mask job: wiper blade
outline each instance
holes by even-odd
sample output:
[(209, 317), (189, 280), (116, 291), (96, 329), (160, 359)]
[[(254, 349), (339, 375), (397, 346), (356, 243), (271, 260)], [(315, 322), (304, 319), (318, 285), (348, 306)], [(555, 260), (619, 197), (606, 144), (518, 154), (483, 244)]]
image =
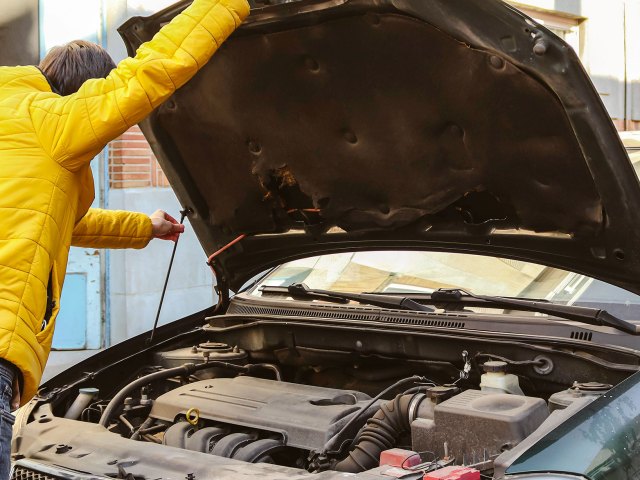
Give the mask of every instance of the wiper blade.
[(609, 326), (633, 335), (639, 335), (640, 331), (637, 325), (614, 316), (605, 310), (571, 305), (560, 305), (545, 301), (512, 298), (506, 297), (477, 295), (462, 289), (439, 289), (430, 294), (432, 303), (454, 303), (461, 302), (470, 303), (469, 299), (477, 300), (479, 305), (488, 305), (498, 308), (511, 308), (518, 310), (531, 311), (546, 314), (595, 326)]
[(401, 309), (415, 311), (419, 311), (434, 312), (433, 308), (421, 304), (407, 297), (397, 296), (384, 296), (362, 293), (358, 294), (317, 289), (310, 289), (306, 284), (298, 283), (287, 287), (269, 286), (264, 286), (259, 290), (264, 294), (281, 294), (289, 295), (293, 298), (315, 299), (332, 302), (347, 303), (350, 301), (355, 301), (362, 304), (377, 306), (382, 308)]
[[(478, 295), (462, 289), (439, 289), (430, 294), (416, 296), (412, 295), (416, 299), (429, 304), (438, 305), (464, 304), (470, 306), (479, 306), (535, 312), (596, 326), (608, 326), (633, 335), (640, 335), (639, 326), (614, 316), (605, 310), (571, 305), (561, 305), (552, 303), (545, 300), (532, 300), (507, 297)], [(260, 289), (263, 294), (273, 294), (288, 295), (293, 298), (314, 299), (345, 304), (351, 301), (386, 308), (433, 312), (434, 309), (418, 302), (407, 296), (399, 296), (376, 293), (349, 293), (309, 288), (304, 284), (298, 283), (287, 287), (265, 286)]]

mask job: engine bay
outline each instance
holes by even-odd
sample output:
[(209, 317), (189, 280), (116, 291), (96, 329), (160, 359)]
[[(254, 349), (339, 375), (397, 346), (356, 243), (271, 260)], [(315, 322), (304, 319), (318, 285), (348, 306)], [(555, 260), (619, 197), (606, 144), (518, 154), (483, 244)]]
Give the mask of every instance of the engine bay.
[[(389, 468), (398, 468), (408, 475), (457, 469), (490, 477), (503, 467), (505, 455), (563, 416), (572, 415), (572, 404), (585, 404), (602, 395), (637, 369), (632, 355), (610, 353), (605, 361), (595, 348), (589, 351), (531, 343), (525, 345), (452, 335), (397, 337), (371, 327), (345, 328), (308, 321), (301, 325), (275, 317), (269, 320), (229, 315), (210, 319), (209, 325), (156, 347), (137, 352), (127, 361), (50, 392), (41, 392), (29, 420), (48, 429), (62, 417), (77, 425), (93, 425), (90, 437), (111, 435), (123, 449), (159, 448), (204, 455), (208, 458), (284, 467), (323, 478), (332, 471), (370, 475), (362, 478), (384, 478)], [(55, 445), (33, 445), (28, 457), (45, 456)], [(69, 444), (69, 450), (54, 455), (77, 455), (78, 447)], [(18, 440), (13, 448), (24, 453), (27, 442)], [(415, 356), (412, 349), (430, 353)], [(115, 367), (122, 374), (114, 380)]]
[[(549, 415), (546, 403), (541, 399), (492, 391), (470, 390), (461, 391), (453, 386), (419, 386), (388, 401), (374, 400), (359, 392), (324, 388), (245, 376), (218, 378), (198, 381), (177, 388), (157, 398), (149, 414), (154, 421), (147, 429), (161, 423), (171, 425), (164, 431), (163, 444), (175, 447), (252, 462), (284, 463), (302, 467), (307, 460), (318, 452), (324, 455), (330, 469), (355, 473), (377, 467), (379, 457), (383, 451), (407, 444), (412, 451), (432, 452), (438, 458), (459, 458), (462, 465), (488, 464), (503, 451), (516, 445), (534, 431)], [(343, 461), (330, 462), (331, 450), (324, 447), (340, 432), (340, 440), (356, 438), (354, 447)], [(342, 430), (350, 416), (361, 411), (361, 421), (353, 424), (354, 428)], [(332, 442), (333, 449), (340, 451), (339, 442)], [(322, 469), (323, 465), (317, 464), (315, 469)]]

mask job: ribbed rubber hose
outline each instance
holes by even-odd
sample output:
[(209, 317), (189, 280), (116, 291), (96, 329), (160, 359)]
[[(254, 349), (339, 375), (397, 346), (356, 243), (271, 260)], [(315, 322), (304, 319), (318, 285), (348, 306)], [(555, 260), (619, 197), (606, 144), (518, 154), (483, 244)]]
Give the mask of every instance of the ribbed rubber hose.
[(356, 473), (378, 467), (381, 452), (396, 446), (399, 439), (402, 435), (410, 431), (409, 407), (414, 395), (399, 395), (383, 404), (373, 417), (369, 419), (356, 440), (356, 445), (346, 458), (336, 463), (331, 469), (342, 472)]

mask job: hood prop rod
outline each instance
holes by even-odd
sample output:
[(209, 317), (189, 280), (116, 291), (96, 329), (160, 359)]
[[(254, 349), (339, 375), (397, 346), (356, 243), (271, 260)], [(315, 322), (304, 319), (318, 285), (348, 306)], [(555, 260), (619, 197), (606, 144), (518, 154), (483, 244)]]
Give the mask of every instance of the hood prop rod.
[[(146, 344), (152, 344), (154, 336), (159, 320), (164, 299), (166, 292), (171, 271), (175, 256), (178, 243), (180, 237), (179, 235), (174, 244), (163, 288), (152, 331), (148, 340)], [(179, 224), (183, 224), (185, 219), (192, 211), (189, 207), (185, 207), (184, 209), (180, 211), (181, 216)]]
[(214, 311), (214, 315), (224, 308), (229, 299), (229, 290), (223, 273), (218, 271), (219, 269), (216, 265), (215, 261), (216, 257), (242, 240), (247, 237), (247, 234), (242, 234), (223, 246), (209, 256), (206, 263), (210, 267), (213, 274), (216, 279), (217, 283), (215, 287), (215, 290), (218, 296), (218, 303)]
[[(237, 243), (246, 238), (247, 234), (242, 234), (237, 237), (224, 246), (219, 249), (209, 256), (207, 260), (207, 264), (213, 269), (213, 264), (216, 257)], [(214, 272), (215, 274), (215, 269)]]

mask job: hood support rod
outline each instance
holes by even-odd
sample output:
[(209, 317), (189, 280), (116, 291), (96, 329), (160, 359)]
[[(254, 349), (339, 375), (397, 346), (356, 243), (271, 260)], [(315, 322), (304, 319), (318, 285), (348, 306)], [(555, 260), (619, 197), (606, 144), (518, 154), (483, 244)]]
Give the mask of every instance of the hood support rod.
[(215, 290), (218, 296), (218, 303), (213, 315), (216, 314), (225, 307), (229, 299), (229, 290), (223, 273), (218, 271), (215, 261), (215, 258), (222, 253), (248, 236), (247, 234), (242, 234), (237, 237), (211, 254), (208, 258), (206, 263), (210, 267), (213, 274), (216, 279), (217, 283), (215, 287)]
[[(157, 312), (152, 331), (148, 340), (147, 344), (152, 344), (155, 332), (157, 328), (158, 323), (162, 307), (168, 284), (169, 279), (173, 264), (178, 243), (180, 237), (179, 235), (174, 244), (167, 273), (164, 284)], [(180, 222), (178, 223), (183, 224), (185, 219), (192, 210), (186, 206), (184, 209), (180, 211), (181, 215)]]
[(242, 240), (248, 235), (244, 234), (241, 234), (236, 238), (210, 255), (207, 260), (207, 264), (211, 267), (213, 266), (214, 259), (223, 252)]

